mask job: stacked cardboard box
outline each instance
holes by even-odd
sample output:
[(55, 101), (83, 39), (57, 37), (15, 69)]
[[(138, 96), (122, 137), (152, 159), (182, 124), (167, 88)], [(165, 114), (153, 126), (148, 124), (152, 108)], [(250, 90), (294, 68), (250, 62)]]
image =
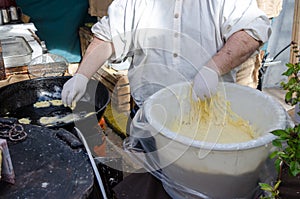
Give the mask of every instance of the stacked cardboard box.
[(89, 0), (89, 13), (92, 17), (93, 16), (101, 17), (107, 14), (107, 11), (108, 7), (112, 1), (113, 0)]

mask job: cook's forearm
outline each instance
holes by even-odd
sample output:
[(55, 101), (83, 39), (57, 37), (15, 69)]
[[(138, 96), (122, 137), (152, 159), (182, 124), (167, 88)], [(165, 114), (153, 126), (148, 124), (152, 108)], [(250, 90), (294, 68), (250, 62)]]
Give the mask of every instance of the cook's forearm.
[(217, 71), (220, 75), (224, 75), (237, 66), (238, 66), (248, 59), (259, 47), (261, 43), (253, 38), (244, 31), (239, 31), (232, 35), (227, 41), (224, 46), (212, 59), (207, 65)]
[(110, 58), (114, 51), (114, 50), (113, 46), (111, 42), (106, 42), (95, 37), (94, 37), (92, 41), (89, 45), (84, 55), (77, 71), (77, 73), (83, 74), (84, 75), (89, 78), (91, 78), (96, 71)]

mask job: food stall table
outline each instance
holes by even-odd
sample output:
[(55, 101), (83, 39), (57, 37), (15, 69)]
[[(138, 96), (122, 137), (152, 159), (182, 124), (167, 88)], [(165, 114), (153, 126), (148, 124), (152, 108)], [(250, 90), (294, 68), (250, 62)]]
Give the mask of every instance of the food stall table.
[[(32, 23), (28, 23), (24, 24), (15, 24), (1, 25), (0, 28), (0, 40), (3, 41), (14, 38), (20, 38), (24, 39), (24, 43), (30, 47), (32, 51), (26, 58), (26, 61), (25, 59), (21, 59), (22, 57), (17, 54), (14, 54), (15, 58), (12, 56), (8, 58), (7, 56), (6, 58), (6, 62), (8, 59), (13, 62), (12, 64), (11, 61), (9, 66), (6, 66), (5, 61), (4, 62), (6, 78), (8, 78), (13, 75), (25, 74), (28, 73), (27, 63), (23, 63), (22, 61), (24, 61), (28, 62), (33, 59), (43, 54), (43, 49), (41, 45), (41, 42), (35, 33), (37, 30), (34, 24)], [(2, 55), (0, 59), (4, 60), (5, 58), (2, 52)], [(2, 51), (4, 51), (6, 47), (2, 46)]]

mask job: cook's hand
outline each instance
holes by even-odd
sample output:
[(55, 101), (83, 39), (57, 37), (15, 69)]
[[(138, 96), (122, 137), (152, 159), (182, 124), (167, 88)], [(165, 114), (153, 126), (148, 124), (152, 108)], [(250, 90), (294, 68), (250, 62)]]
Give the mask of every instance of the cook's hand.
[(203, 100), (206, 98), (209, 98), (217, 92), (217, 87), (219, 79), (218, 77), (218, 73), (212, 69), (205, 66), (196, 74), (196, 75), (193, 82), (193, 99), (196, 100), (200, 99)]
[(70, 106), (75, 102), (75, 103), (81, 99), (85, 93), (88, 81), (90, 80), (85, 76), (81, 74), (76, 73), (73, 77), (66, 82), (63, 87), (62, 93), (61, 95), (63, 104)]

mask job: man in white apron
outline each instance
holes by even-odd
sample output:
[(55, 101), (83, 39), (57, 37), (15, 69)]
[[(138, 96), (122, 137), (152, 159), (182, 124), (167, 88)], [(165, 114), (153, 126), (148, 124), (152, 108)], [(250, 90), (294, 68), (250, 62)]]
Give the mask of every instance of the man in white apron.
[[(269, 18), (257, 6), (256, 0), (128, 0), (114, 0), (108, 10), (108, 14), (92, 27), (94, 37), (85, 54), (76, 73), (64, 86), (62, 93), (62, 100), (64, 104), (70, 105), (79, 100), (84, 95), (87, 83), (96, 71), (107, 61), (120, 61), (132, 56), (132, 61), (128, 73), (131, 95), (136, 105), (140, 108), (134, 117), (130, 130), (130, 137), (125, 144), (129, 148), (140, 146), (146, 153), (155, 151), (155, 140), (149, 135), (151, 130), (143, 114), (143, 104), (149, 96), (161, 89), (178, 82), (190, 82), (193, 86), (194, 99), (203, 99), (211, 97), (216, 91), (219, 81), (236, 82), (236, 73), (239, 65), (245, 61), (269, 39), (271, 32)], [(159, 171), (160, 166), (155, 157), (150, 155), (147, 159), (148, 168), (151, 166), (157, 178), (163, 180), (164, 176)], [(184, 187), (182, 191), (191, 192)]]
[(177, 0), (115, 0), (109, 7), (108, 14), (93, 26), (92, 30), (95, 36), (80, 64), (79, 69), (72, 79), (65, 84), (62, 94), (63, 103), (70, 105), (72, 101), (80, 99), (84, 93), (86, 84), (89, 78), (108, 60), (112, 61), (121, 60), (129, 56), (134, 57), (128, 73), (132, 98), (138, 106), (142, 106), (145, 99), (161, 88), (179, 81), (194, 81), (194, 89), (197, 96), (201, 98), (208, 97), (214, 92), (219, 78), (224, 81), (235, 82), (236, 68), (257, 50), (264, 43), (268, 40), (271, 32), (269, 21), (266, 15), (258, 8), (255, 0), (240, 1), (236, 0), (227, 1), (223, 0), (212, 1), (206, 0), (189, 1)]

